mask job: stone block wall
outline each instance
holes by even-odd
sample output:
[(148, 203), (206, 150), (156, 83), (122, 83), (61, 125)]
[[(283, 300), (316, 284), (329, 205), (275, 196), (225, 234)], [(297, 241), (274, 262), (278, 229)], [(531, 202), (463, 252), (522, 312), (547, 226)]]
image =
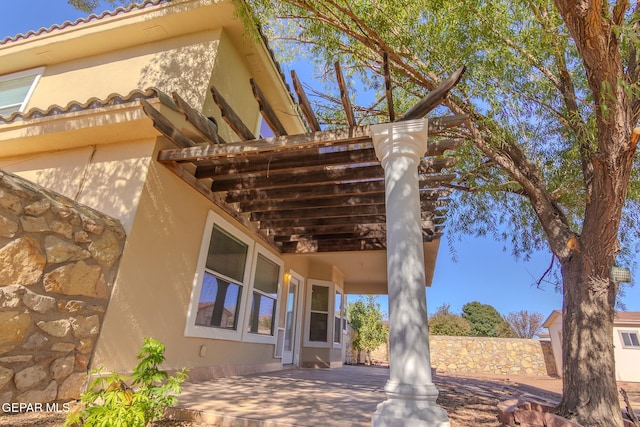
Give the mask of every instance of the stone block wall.
[[(518, 339), (475, 337), (461, 337), (435, 336), (431, 335), (430, 340), (430, 347), (431, 365), (437, 372), (446, 373), (467, 374), (549, 376), (557, 376), (554, 360), (550, 343), (531, 339)], [(376, 364), (388, 364), (388, 344), (383, 344), (371, 353), (371, 363)], [(365, 354), (361, 351), (359, 360), (356, 350), (349, 344), (345, 356), (345, 363), (354, 365), (358, 359), (361, 363), (365, 363)]]
[(549, 372), (542, 347), (540, 341), (531, 339), (492, 338), (484, 337), (464, 337), (430, 336), (431, 366), (440, 372), (459, 373), (522, 375), (535, 376), (544, 376), (553, 375), (553, 372)]
[(70, 400), (79, 397), (107, 306), (125, 239), (125, 233), (119, 222), (73, 201), (6, 172), (0, 171), (0, 402), (39, 403)]

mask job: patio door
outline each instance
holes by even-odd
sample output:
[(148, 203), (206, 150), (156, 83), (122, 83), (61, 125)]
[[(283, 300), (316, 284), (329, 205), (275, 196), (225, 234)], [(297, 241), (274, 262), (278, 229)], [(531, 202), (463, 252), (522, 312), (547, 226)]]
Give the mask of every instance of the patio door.
[(299, 308), (302, 297), (303, 278), (292, 271), (290, 275), (286, 305), (285, 330), (283, 356), (283, 364), (297, 364), (300, 339), (300, 312)]

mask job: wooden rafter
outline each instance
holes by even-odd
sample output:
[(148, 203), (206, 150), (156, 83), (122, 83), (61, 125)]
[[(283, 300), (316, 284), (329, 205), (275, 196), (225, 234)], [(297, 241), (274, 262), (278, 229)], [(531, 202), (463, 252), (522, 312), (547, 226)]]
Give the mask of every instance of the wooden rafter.
[(397, 121), (402, 121), (420, 118), (424, 117), (429, 112), (439, 105), (445, 99), (449, 92), (460, 80), (467, 67), (462, 66), (447, 79), (445, 80), (426, 96), (421, 100), (402, 116)]
[(152, 106), (148, 101), (141, 99), (140, 101), (144, 111), (152, 120), (155, 128), (159, 130), (163, 135), (180, 147), (185, 148), (196, 146), (196, 143), (173, 125), (169, 119), (168, 119)]
[(294, 88), (298, 98), (298, 102), (301, 110), (307, 121), (309, 127), (312, 132), (316, 132), (321, 130), (320, 126), (314, 114), (306, 94), (295, 71), (291, 71), (291, 75)]
[(253, 78), (250, 78), (250, 84), (255, 98), (258, 103), (262, 116), (276, 136), (288, 135), (284, 127), (278, 118), (275, 112), (269, 103), (261, 90)]
[(217, 127), (213, 122), (198, 111), (194, 109), (174, 91), (172, 95), (176, 105), (183, 114), (188, 123), (192, 125), (195, 131), (201, 135), (209, 144), (213, 144), (226, 143), (218, 136)]
[(344, 78), (339, 62), (334, 63), (335, 68), (338, 86), (339, 86), (340, 94), (341, 101), (346, 115), (347, 123), (350, 127), (356, 126), (356, 123), (354, 115), (353, 110)]
[(253, 133), (248, 128), (220, 93), (215, 87), (211, 87), (211, 91), (214, 101), (221, 111), (222, 117), (235, 133), (244, 141), (252, 140), (256, 139)]
[[(226, 143), (221, 140), (213, 123), (174, 93), (172, 99), (161, 93), (161, 109), (141, 100), (143, 108), (158, 130), (180, 148), (160, 151), (157, 160), (238, 221), (255, 231), (265, 243), (284, 253), (365, 250), (381, 250), (386, 248), (386, 215), (384, 171), (374, 150), (370, 126), (355, 126), (355, 118), (340, 65), (336, 63), (338, 83), (349, 126), (344, 128), (321, 131), (297, 76), (292, 72), (293, 85), (298, 96), (300, 108), (313, 132), (289, 136), (269, 102), (254, 80), (250, 81), (254, 96), (265, 120), (274, 131), (276, 137), (257, 139), (214, 86), (211, 91), (224, 119), (242, 141)], [(444, 151), (458, 148), (464, 141), (445, 137), (458, 134), (448, 130), (463, 124), (468, 118), (467, 114), (428, 119), (428, 151), (418, 166), (422, 237), (425, 242), (437, 239), (442, 235), (450, 189), (444, 188), (456, 178), (456, 174), (443, 172), (454, 166), (459, 159), (452, 157), (443, 157)], [(385, 95), (391, 119), (406, 120), (422, 117), (441, 102), (460, 79), (464, 68), (456, 72), (399, 119), (395, 117), (388, 57), (383, 58), (385, 77)], [(168, 108), (183, 114), (186, 120), (178, 127), (162, 113)]]
[(392, 86), (390, 74), (390, 70), (388, 54), (387, 52), (383, 52), (383, 68), (385, 84), (385, 94), (387, 102), (388, 108), (389, 122), (395, 122), (395, 114), (393, 102)]

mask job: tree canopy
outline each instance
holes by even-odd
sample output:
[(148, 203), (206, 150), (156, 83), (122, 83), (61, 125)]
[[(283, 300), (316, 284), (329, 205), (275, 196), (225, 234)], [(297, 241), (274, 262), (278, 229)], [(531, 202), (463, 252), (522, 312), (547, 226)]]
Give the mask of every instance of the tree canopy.
[(366, 351), (370, 358), (370, 352), (387, 342), (387, 329), (383, 322), (384, 315), (374, 295), (368, 295), (361, 297), (356, 301), (348, 306), (348, 319), (355, 333), (352, 343), (354, 348), (359, 351), (362, 350)]
[(471, 326), (468, 321), (457, 314), (450, 312), (450, 305), (443, 303), (429, 319), (429, 333), (432, 335), (455, 336), (469, 336), (471, 332)]
[(471, 326), (470, 335), (480, 337), (513, 337), (514, 335), (510, 327), (497, 310), (491, 305), (473, 301), (462, 306), (462, 318), (466, 320)]
[[(339, 60), (355, 82), (378, 96), (358, 113), (359, 122), (389, 120), (383, 101), (383, 56), (388, 57), (393, 84), (394, 110), (403, 111), (461, 65), (468, 66), (467, 76), (443, 104), (449, 112), (470, 114), (470, 123), (449, 135), (469, 140), (456, 154), (461, 160), (456, 167), (460, 175), (449, 213), (448, 233), (487, 235), (509, 243), (514, 253), (525, 256), (535, 249), (549, 249), (561, 274), (565, 306), (564, 349), (582, 349), (563, 353), (564, 394), (560, 412), (588, 425), (621, 425), (615, 381), (611, 330), (619, 285), (610, 278), (611, 267), (634, 253), (640, 230), (635, 224), (640, 212), (636, 150), (640, 129), (634, 132), (640, 113), (638, 4), (625, 1), (565, 0), (468, 1), (408, 0), (373, 2), (366, 0), (284, 0), (279, 2), (247, 0), (244, 17), (257, 20), (271, 40), (283, 42), (277, 51), (306, 53), (323, 71)], [(333, 123), (344, 114), (331, 103), (324, 103), (325, 123)], [(338, 98), (326, 90), (322, 99)]]
[(517, 312), (512, 312), (507, 315), (505, 319), (513, 331), (516, 337), (521, 338), (532, 338), (541, 330), (543, 322), (543, 314), (536, 312), (530, 312), (526, 310), (521, 310)]

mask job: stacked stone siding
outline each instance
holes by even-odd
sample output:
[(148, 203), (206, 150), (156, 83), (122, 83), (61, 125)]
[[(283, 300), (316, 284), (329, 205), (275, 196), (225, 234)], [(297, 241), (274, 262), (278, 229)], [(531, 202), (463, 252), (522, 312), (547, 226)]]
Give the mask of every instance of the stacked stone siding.
[(124, 231), (119, 222), (57, 194), (51, 192), (11, 174), (0, 171), (0, 403), (10, 402), (39, 403), (70, 400), (79, 396), (107, 306), (125, 239)]
[[(503, 375), (557, 376), (550, 343), (531, 339), (513, 339), (499, 338), (432, 336), (430, 338), (430, 346), (431, 366), (440, 373)], [(388, 364), (388, 344), (384, 344), (371, 353), (371, 362), (375, 364)], [(358, 355), (356, 351), (349, 344), (345, 356), (345, 364), (356, 364)], [(361, 351), (359, 361), (365, 363), (365, 354)]]
[(439, 372), (459, 373), (498, 374), (545, 376), (550, 374), (548, 370), (540, 341), (531, 339), (516, 339), (498, 338), (430, 336), (431, 365)]

